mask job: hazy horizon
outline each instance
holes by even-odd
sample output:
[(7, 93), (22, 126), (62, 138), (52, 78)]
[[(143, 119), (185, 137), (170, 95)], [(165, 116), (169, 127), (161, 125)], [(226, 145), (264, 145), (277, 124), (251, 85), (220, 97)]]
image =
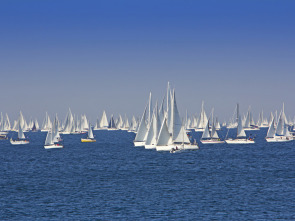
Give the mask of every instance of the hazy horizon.
[(153, 104), (157, 100), (161, 102), (165, 94), (168, 80), (175, 89), (178, 107), (183, 117), (187, 109), (190, 115), (200, 112), (202, 100), (208, 115), (214, 106), (214, 112), (221, 122), (232, 117), (237, 101), (243, 114), (251, 104), (253, 114), (256, 121), (262, 108), (267, 118), (271, 111), (280, 110), (284, 101), (286, 115), (293, 118), (295, 114), (295, 104), (292, 100), (291, 95), (295, 87), (295, 26), (294, 1), (125, 1), (54, 1), (8, 1), (2, 2), (0, 10), (1, 28), (0, 72), (1, 76), (0, 90), (2, 97), (0, 112), (8, 113), (11, 120), (15, 119), (21, 109), (27, 121), (36, 117), (41, 124), (47, 110), (51, 118), (56, 112), (63, 121), (69, 107), (76, 114), (85, 113), (92, 123), (106, 110), (108, 116), (113, 115), (141, 116), (148, 99), (149, 92), (153, 92)]

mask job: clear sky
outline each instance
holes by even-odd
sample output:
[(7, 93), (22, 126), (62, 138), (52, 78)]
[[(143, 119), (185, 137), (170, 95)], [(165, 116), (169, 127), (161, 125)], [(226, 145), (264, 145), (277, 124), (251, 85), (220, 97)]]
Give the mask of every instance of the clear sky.
[(284, 100), (287, 115), (295, 116), (294, 91), (295, 87), (295, 1), (285, 0), (210, 1), (158, 0), (138, 1), (120, 0), (116, 1), (58, 0), (3, 0), (0, 4), (0, 85), (1, 100), (0, 111), (7, 112), (13, 119), (21, 108), (27, 120), (32, 116), (42, 120), (47, 110), (51, 115), (57, 112), (63, 119), (70, 106), (74, 114), (86, 113), (92, 121), (105, 109), (108, 115), (113, 114), (141, 115), (147, 101), (149, 90), (154, 94), (154, 100), (163, 98), (168, 80), (175, 87), (178, 104), (181, 114), (187, 109), (191, 113), (199, 112), (203, 99), (208, 113), (213, 106), (221, 121), (232, 116), (236, 102), (240, 103), (241, 110), (245, 112), (250, 104), (256, 117), (262, 108), (268, 116), (270, 111), (280, 109)]

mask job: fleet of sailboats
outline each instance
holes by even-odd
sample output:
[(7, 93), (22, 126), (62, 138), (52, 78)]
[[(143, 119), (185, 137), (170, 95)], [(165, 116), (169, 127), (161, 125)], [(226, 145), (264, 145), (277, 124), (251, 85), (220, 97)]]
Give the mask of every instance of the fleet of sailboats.
[[(201, 133), (201, 139), (199, 140), (201, 144), (255, 144), (254, 138), (256, 137), (251, 134), (247, 136), (246, 132), (250, 133), (264, 128), (268, 128), (267, 134), (265, 138), (266, 142), (289, 142), (294, 140), (295, 136), (295, 126), (295, 120), (286, 117), (284, 103), (281, 112), (270, 112), (269, 118), (264, 117), (263, 109), (259, 114), (256, 124), (250, 106), (247, 112), (242, 119), (238, 103), (235, 109), (233, 117), (227, 122), (219, 123), (218, 118), (213, 116), (213, 109), (211, 115), (208, 119), (204, 106), (204, 102), (202, 102), (200, 113), (189, 116), (187, 110), (184, 118), (181, 117), (177, 106), (175, 89), (171, 89), (170, 83), (168, 81), (167, 90), (159, 106), (157, 101), (153, 107), (152, 102), (152, 93), (149, 94), (148, 100), (140, 120), (133, 115), (130, 122), (126, 114), (121, 116), (120, 113), (116, 119), (112, 114), (108, 121), (106, 111), (103, 111), (101, 118), (97, 119), (94, 128), (91, 127), (91, 123), (87, 118), (86, 114), (78, 115), (72, 113), (70, 108), (63, 122), (59, 121), (57, 114), (51, 120), (50, 116), (46, 111), (44, 120), (40, 128), (38, 120), (31, 117), (28, 123), (20, 110), (19, 117), (11, 123), (8, 114), (0, 114), (0, 140), (5, 140), (11, 131), (17, 132), (17, 139), (13, 139), (10, 135), (10, 143), (13, 145), (30, 144), (29, 140), (25, 137), (25, 132), (47, 132), (44, 149), (63, 148), (61, 135), (87, 133), (87, 138), (81, 138), (81, 142), (95, 142), (93, 130), (102, 130), (113, 131), (118, 130), (135, 133), (135, 137), (133, 142), (135, 147), (143, 147), (146, 149), (154, 149), (158, 151), (169, 151), (173, 153), (185, 150), (195, 150), (199, 149), (198, 143), (196, 142), (194, 133)], [(225, 139), (220, 138), (218, 130), (228, 129)], [(232, 138), (227, 138), (229, 133)]]

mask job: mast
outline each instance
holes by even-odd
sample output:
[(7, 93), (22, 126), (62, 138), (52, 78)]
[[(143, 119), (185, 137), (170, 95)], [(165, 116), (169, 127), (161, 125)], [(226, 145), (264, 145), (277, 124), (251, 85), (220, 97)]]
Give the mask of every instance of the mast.
[(238, 134), (238, 130), (239, 130), (238, 126), (239, 120), (239, 105), (237, 102), (237, 119), (236, 117), (237, 125), (237, 136)]

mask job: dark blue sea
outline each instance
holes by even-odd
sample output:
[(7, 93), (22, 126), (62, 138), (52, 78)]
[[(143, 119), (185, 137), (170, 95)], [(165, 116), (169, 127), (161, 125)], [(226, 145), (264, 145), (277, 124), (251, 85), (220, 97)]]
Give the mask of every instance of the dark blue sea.
[[(123, 131), (94, 131), (97, 143), (81, 143), (80, 138), (86, 135), (62, 135), (65, 148), (61, 149), (45, 150), (43, 146), (46, 134), (41, 132), (33, 133), (26, 133), (30, 140), (30, 145), (13, 146), (7, 141), (0, 140), (0, 220), (7, 220), (290, 220), (295, 219), (295, 142), (283, 143), (266, 143), (264, 139), (267, 129), (253, 132), (257, 136), (255, 145), (225, 145), (205, 146), (200, 144), (200, 150), (171, 154), (167, 152), (158, 152), (138, 147), (133, 147), (134, 134)], [(16, 137), (16, 132), (8, 135)], [(224, 137), (227, 131), (222, 131)], [(193, 136), (200, 136), (194, 132)]]

